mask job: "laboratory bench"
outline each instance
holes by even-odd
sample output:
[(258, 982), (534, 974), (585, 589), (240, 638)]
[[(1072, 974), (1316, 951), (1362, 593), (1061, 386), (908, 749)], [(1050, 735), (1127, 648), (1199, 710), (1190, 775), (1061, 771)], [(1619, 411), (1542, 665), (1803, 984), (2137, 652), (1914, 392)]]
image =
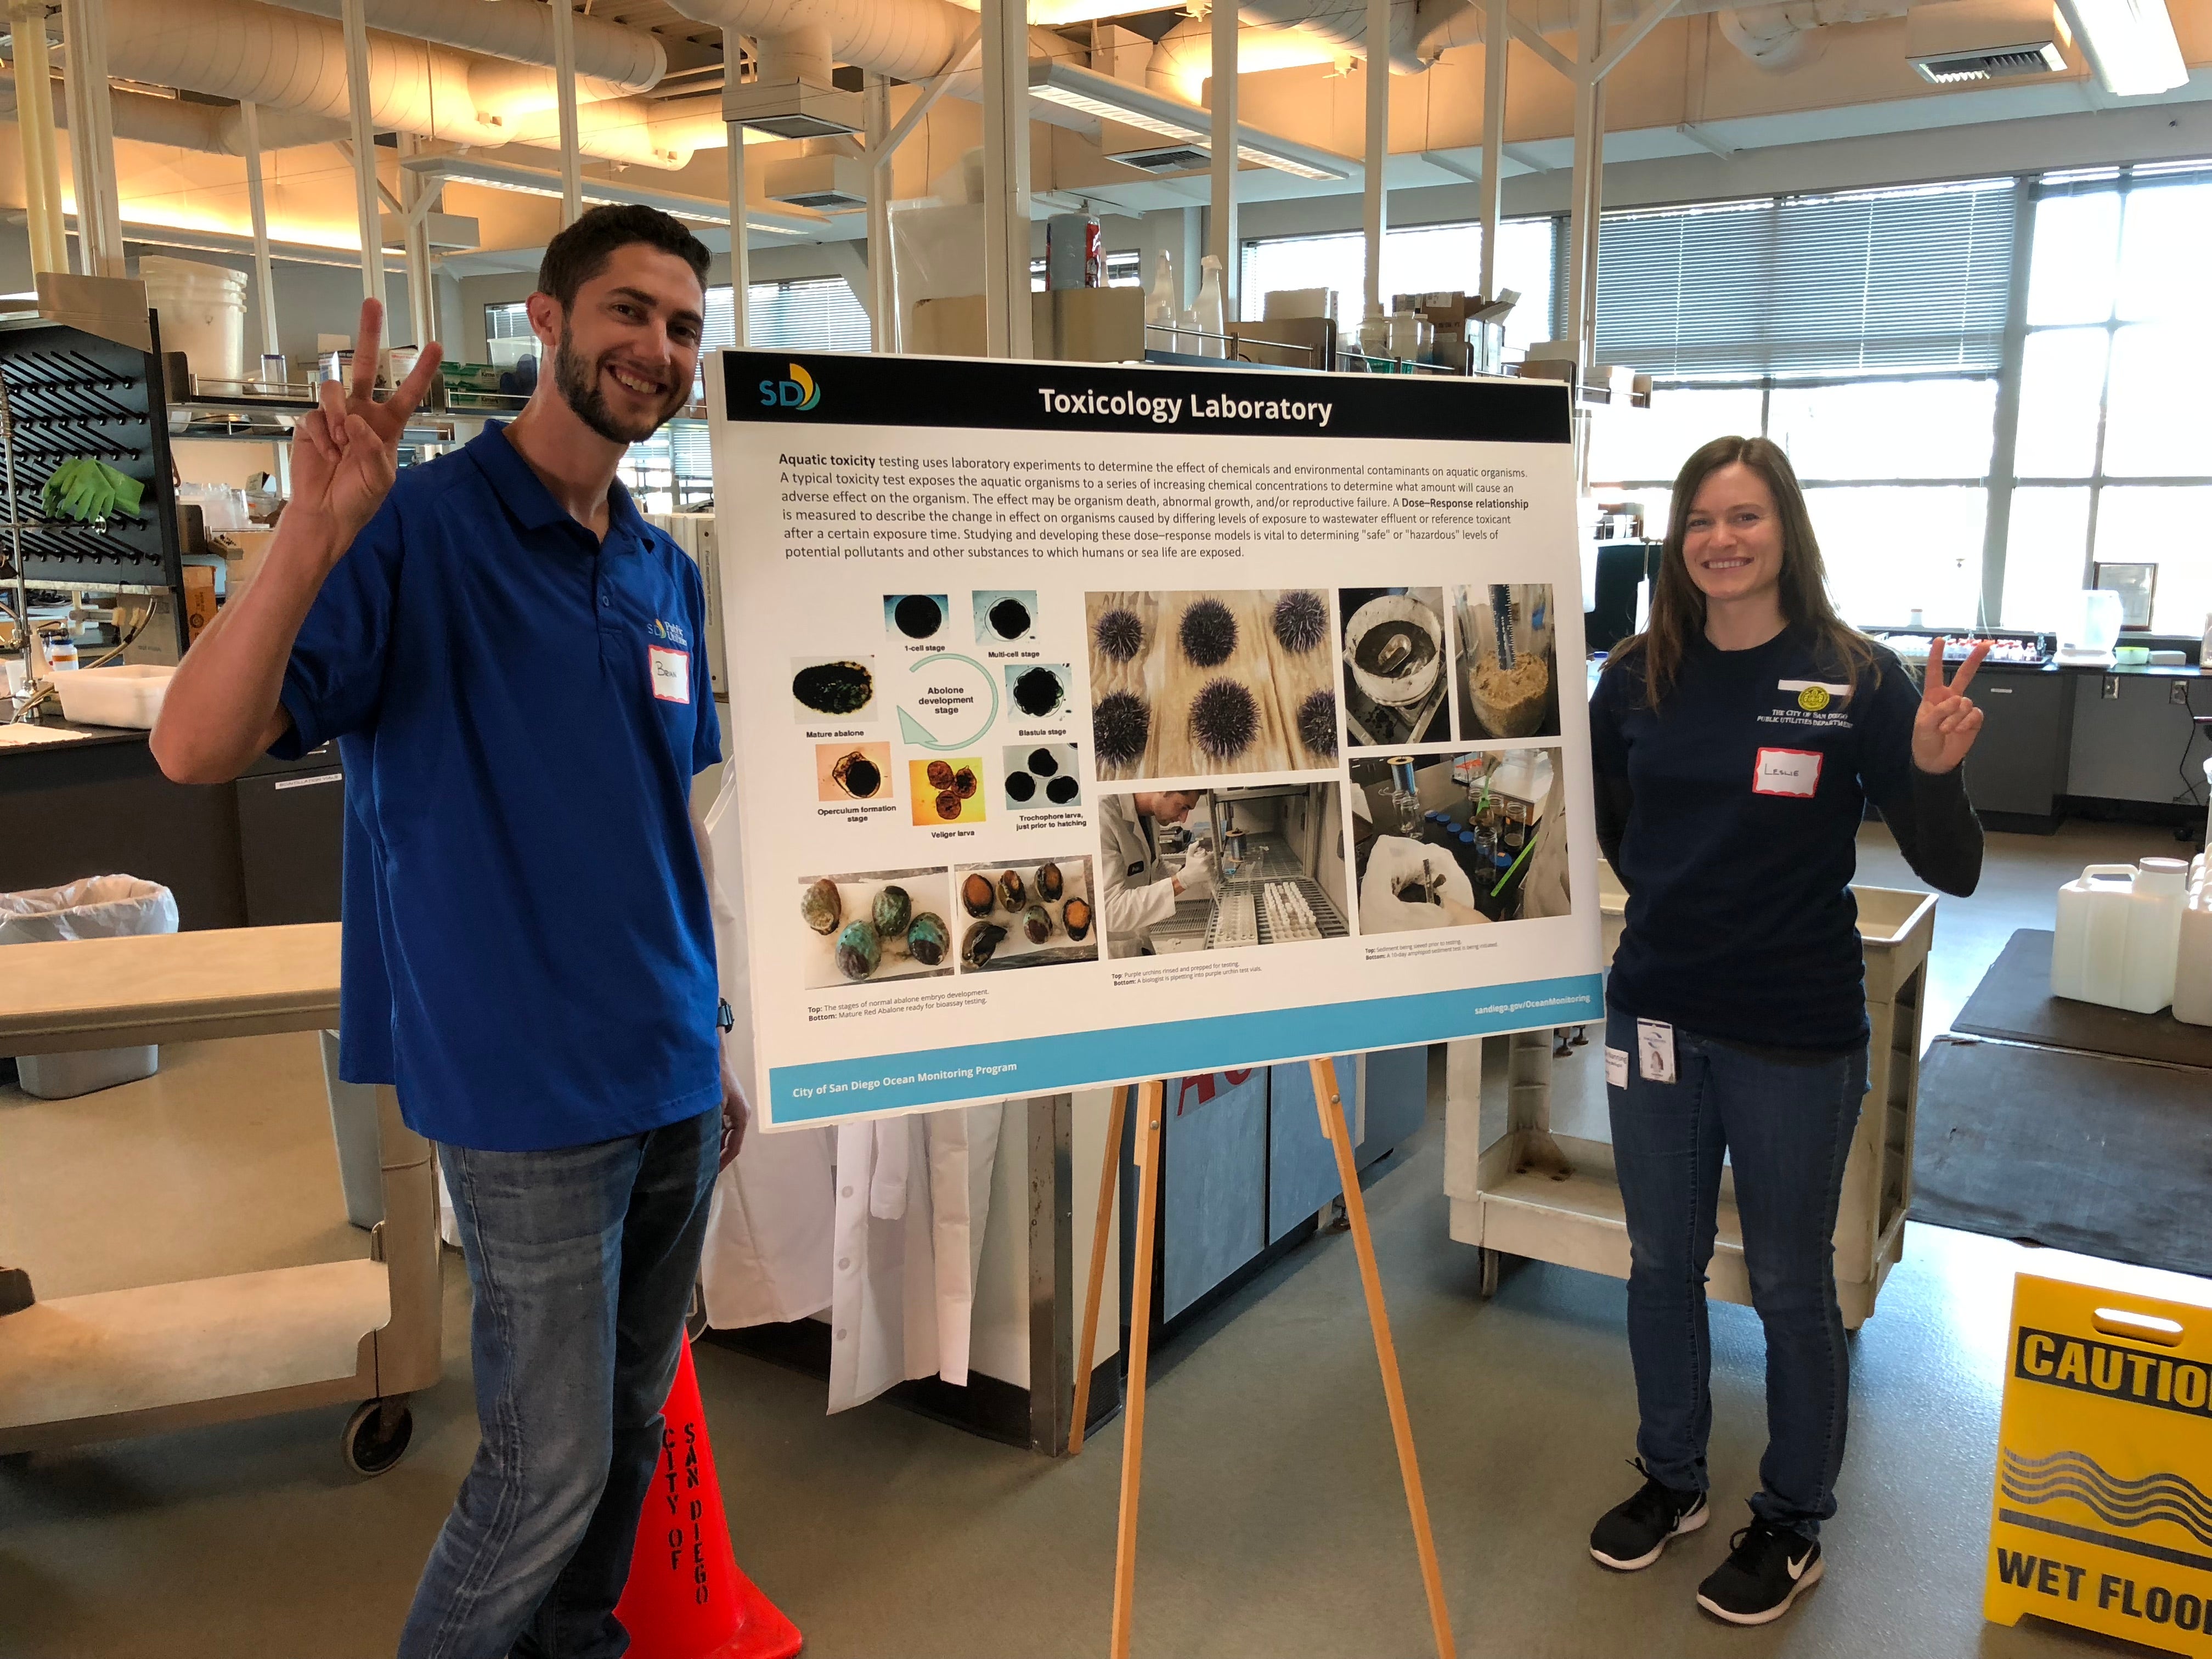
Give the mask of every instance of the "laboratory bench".
[[(1968, 797), (1989, 828), (2050, 834), (2069, 816), (2194, 824), (2205, 805), (2194, 781), (2212, 747), (2212, 726), (2198, 724), (2197, 716), (2212, 718), (2212, 679), (2197, 663), (2198, 641), (2187, 636), (2124, 635), (2120, 643), (2184, 655), (2182, 664), (2076, 665), (2057, 659), (2056, 635), (1998, 629), (1972, 635), (1994, 641), (1996, 653), (1984, 663), (1968, 693), (1984, 713), (1984, 727), (1964, 767)], [(1952, 643), (1946, 658), (1954, 669), (1965, 656), (1968, 637), (1955, 630), (1875, 626), (1867, 631), (1894, 648), (1917, 678), (1930, 638), (1942, 635)]]
[(1984, 666), (1969, 693), (1984, 713), (1984, 727), (1966, 766), (1967, 794), (1991, 828), (2049, 833), (2069, 815), (2195, 822), (2204, 805), (2192, 781), (2212, 751), (2212, 726), (2197, 724), (2197, 715), (2212, 718), (2212, 675), (2194, 665), (2080, 666), (1993, 664)]
[[(1968, 797), (1989, 829), (2049, 835), (2069, 817), (2196, 825), (2206, 811), (2203, 767), (2212, 757), (2212, 674), (2192, 660), (2180, 665), (2073, 665), (2048, 660), (1984, 662), (1968, 693), (1984, 713), (1984, 726), (1964, 767)], [(1932, 630), (1869, 629), (1892, 645), (1917, 680)], [(2162, 635), (2146, 643), (2197, 654), (2197, 641)], [(1591, 661), (1588, 682), (1594, 689), (1603, 659)]]
[(167, 886), (176, 896), (181, 930), (287, 925), (338, 921), (344, 800), (343, 771), (334, 745), (327, 744), (295, 762), (262, 758), (232, 784), (205, 787), (176, 785), (163, 775), (150, 752), (146, 732), (46, 722), (27, 729), (38, 736), (27, 743), (24, 726), (0, 726), (0, 893), (51, 887), (89, 876), (125, 873)]

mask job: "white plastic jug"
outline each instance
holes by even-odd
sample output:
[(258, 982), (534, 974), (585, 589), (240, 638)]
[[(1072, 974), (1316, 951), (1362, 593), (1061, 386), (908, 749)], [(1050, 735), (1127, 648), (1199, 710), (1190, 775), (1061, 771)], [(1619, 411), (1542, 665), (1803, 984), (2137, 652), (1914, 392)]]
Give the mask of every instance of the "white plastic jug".
[(2051, 977), (2052, 994), (2144, 1013), (2155, 1012), (2172, 1004), (2189, 866), (2179, 859), (2150, 858), (2137, 865), (2093, 865), (2058, 891)]
[(2202, 880), (2203, 856), (2199, 854), (2197, 884), (2181, 916), (2172, 1011), (2176, 1020), (2199, 1025), (2212, 1025), (2212, 888)]

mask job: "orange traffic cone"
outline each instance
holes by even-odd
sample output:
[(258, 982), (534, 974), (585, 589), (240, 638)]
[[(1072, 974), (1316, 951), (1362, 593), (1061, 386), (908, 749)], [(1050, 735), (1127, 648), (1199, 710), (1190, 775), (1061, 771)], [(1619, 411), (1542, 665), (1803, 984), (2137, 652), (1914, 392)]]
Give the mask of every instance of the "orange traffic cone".
[(664, 1414), (663, 1456), (643, 1507), (629, 1578), (615, 1612), (631, 1638), (630, 1659), (791, 1659), (804, 1644), (800, 1632), (738, 1569), (730, 1540), (689, 1342), (685, 1342)]

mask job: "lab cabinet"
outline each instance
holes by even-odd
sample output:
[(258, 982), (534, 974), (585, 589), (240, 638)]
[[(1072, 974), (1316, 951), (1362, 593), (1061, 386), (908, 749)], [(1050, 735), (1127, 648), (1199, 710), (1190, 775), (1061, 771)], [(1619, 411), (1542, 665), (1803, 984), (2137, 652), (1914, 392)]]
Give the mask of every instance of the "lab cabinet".
[[(2186, 798), (2195, 808), (2208, 753), (2208, 729), (2193, 726), (2194, 714), (2212, 714), (2212, 685), (2200, 674), (2122, 670), (2115, 672), (2076, 671), (2070, 741), (2066, 746), (2069, 796), (2170, 806)], [(2189, 821), (2195, 821), (2197, 811), (2183, 808)]]
[(1985, 724), (1965, 766), (1965, 781), (1970, 800), (1978, 813), (2034, 818), (2055, 829), (2060, 797), (2067, 792), (2067, 758), (2072, 724), (2075, 677), (2062, 672), (1990, 665), (1981, 669), (1971, 693), (1984, 713)]
[(68, 740), (0, 750), (0, 892), (49, 887), (91, 876), (123, 873), (158, 883), (173, 892), (182, 931), (338, 921), (344, 804), (343, 771), (332, 745), (295, 762), (263, 759), (232, 784), (178, 786), (163, 775), (142, 732), (61, 727)]
[(343, 773), (333, 745), (325, 745), (296, 763), (263, 763), (236, 781), (240, 856), (247, 926), (262, 927), (339, 921), (345, 805)]
[(182, 930), (245, 926), (245, 904), (239, 864), (236, 795), (229, 787), (204, 787), (173, 784), (154, 762), (143, 732), (95, 731), (76, 741), (0, 750), (0, 892), (45, 888), (98, 875), (125, 873), (168, 887), (175, 896)]
[(1163, 1233), (1162, 1317), (1171, 1320), (1259, 1254), (1262, 1248), (1267, 1191), (1266, 1154), (1268, 1142), (1269, 1079), (1266, 1067), (1170, 1079), (1164, 1096)]
[[(1340, 1190), (1333, 1152), (1322, 1132), (1310, 1066), (1300, 1063), (1168, 1079), (1165, 1085), (1155, 1319), (1164, 1328), (1199, 1309), (1297, 1243), (1303, 1229)], [(1413, 1048), (1336, 1058), (1339, 1095), (1355, 1135), (1355, 1162), (1363, 1169), (1401, 1143), (1425, 1121), (1429, 1049)], [(1134, 1216), (1138, 1191), (1132, 1110), (1124, 1140), (1121, 1193), (1124, 1216)], [(1135, 1228), (1126, 1224), (1121, 1231), (1122, 1327), (1127, 1328)]]

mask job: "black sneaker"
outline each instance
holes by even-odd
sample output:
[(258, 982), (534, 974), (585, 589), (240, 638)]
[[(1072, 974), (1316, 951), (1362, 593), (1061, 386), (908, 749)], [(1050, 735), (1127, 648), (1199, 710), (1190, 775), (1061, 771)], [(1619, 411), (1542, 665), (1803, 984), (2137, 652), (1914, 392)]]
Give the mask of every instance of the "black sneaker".
[(1730, 1558), (1702, 1583), (1696, 1600), (1700, 1607), (1718, 1618), (1737, 1625), (1760, 1625), (1782, 1618), (1801, 1593), (1820, 1580), (1823, 1571), (1820, 1547), (1817, 1540), (1758, 1519), (1732, 1536)]
[(1710, 1516), (1705, 1493), (1674, 1490), (1648, 1474), (1639, 1459), (1632, 1464), (1648, 1477), (1636, 1495), (1606, 1513), (1594, 1528), (1590, 1539), (1590, 1555), (1603, 1566), (1623, 1571), (1638, 1571), (1657, 1561), (1669, 1540), (1703, 1528)]

